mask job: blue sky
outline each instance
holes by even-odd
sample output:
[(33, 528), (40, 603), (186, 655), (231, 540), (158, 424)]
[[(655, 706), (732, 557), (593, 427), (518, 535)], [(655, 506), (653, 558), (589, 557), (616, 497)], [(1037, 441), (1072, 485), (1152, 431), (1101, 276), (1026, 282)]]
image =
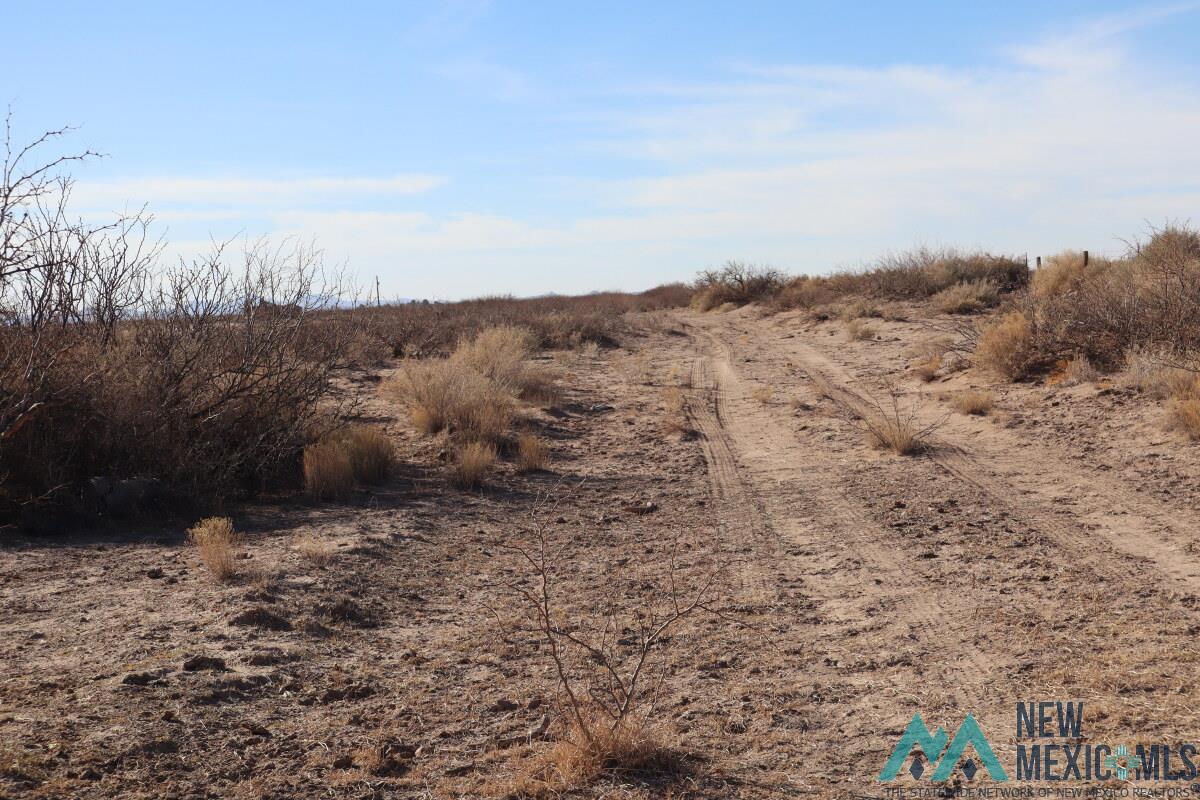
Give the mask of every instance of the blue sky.
[(0, 79), (0, 98), (14, 109), (18, 137), (65, 124), (79, 125), (68, 146), (102, 151), (107, 157), (77, 169), (76, 208), (90, 216), (148, 203), (177, 257), (202, 249), (211, 236), (314, 236), (332, 261), (344, 261), (366, 282), (379, 274), (385, 296), (456, 298), (486, 294), (645, 288), (736, 257), (808, 273), (861, 264), (880, 253), (921, 243), (963, 245), (1037, 255), (1069, 247), (1115, 252), (1149, 223), (1192, 218), (1200, 190), (1200, 3), (1161, 5), (1092, 2), (918, 3), (479, 2), (413, 3), (59, 3), (16, 3), (6, 10), (6, 69)]

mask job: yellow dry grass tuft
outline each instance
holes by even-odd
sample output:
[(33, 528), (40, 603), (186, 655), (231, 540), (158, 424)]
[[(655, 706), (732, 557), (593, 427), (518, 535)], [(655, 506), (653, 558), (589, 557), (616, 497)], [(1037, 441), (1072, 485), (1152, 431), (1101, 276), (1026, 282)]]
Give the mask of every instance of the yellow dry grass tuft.
[(343, 498), (350, 494), (355, 485), (353, 464), (346, 448), (336, 441), (330, 440), (316, 443), (306, 447), (303, 454), (303, 472), (306, 493), (314, 500), (331, 500)]
[(349, 458), (353, 475), (357, 482), (376, 485), (386, 479), (394, 464), (394, 452), (391, 440), (383, 431), (369, 426), (354, 426), (349, 428), (339, 436), (337, 441), (345, 450)]
[(688, 768), (682, 754), (670, 746), (658, 730), (640, 721), (624, 720), (614, 728), (601, 720), (589, 721), (587, 731), (581, 730), (578, 723), (573, 722), (567, 735), (550, 749), (536, 756), (528, 769), (508, 785), (498, 788), (500, 794), (515, 798), (544, 799), (555, 798), (584, 788), (605, 777), (613, 777), (625, 781), (660, 782), (684, 774)]
[(991, 392), (983, 390), (966, 390), (955, 396), (953, 403), (956, 410), (962, 414), (982, 416), (989, 414), (994, 405), (994, 397)]
[(497, 451), (494, 444), (478, 441), (471, 441), (459, 448), (453, 468), (452, 475), (453, 482), (461, 488), (469, 489), (478, 487), (482, 484), (484, 476), (493, 466), (497, 459)]
[(1015, 380), (1023, 375), (1028, 366), (1031, 355), (1032, 341), (1032, 330), (1028, 319), (1022, 312), (1014, 311), (1006, 314), (983, 329), (980, 335), (975, 354), (976, 363), (1008, 380)]
[(329, 541), (313, 533), (306, 533), (296, 537), (293, 543), (293, 548), (305, 559), (318, 566), (324, 566), (331, 562), (337, 549)]
[(764, 386), (753, 389), (752, 396), (754, 400), (763, 405), (770, 404), (774, 396), (774, 389), (769, 386)]
[(1192, 440), (1200, 440), (1200, 397), (1196, 396), (1173, 398), (1168, 408), (1171, 426), (1175, 429), (1183, 432)]
[(524, 433), (518, 438), (517, 449), (517, 472), (522, 473), (530, 473), (544, 470), (549, 459), (549, 447), (532, 433)]
[(213, 577), (220, 582), (226, 582), (232, 579), (237, 573), (235, 562), (234, 548), (240, 539), (233, 528), (232, 520), (226, 517), (209, 517), (202, 520), (188, 530), (188, 538), (196, 546), (199, 556)]
[(999, 298), (999, 289), (993, 281), (986, 279), (979, 279), (957, 283), (932, 296), (932, 301), (938, 309), (944, 313), (957, 314), (965, 314), (974, 313), (996, 304)]
[(432, 435), (448, 429), (468, 441), (498, 442), (506, 435), (515, 410), (511, 393), (465, 364), (451, 359), (409, 363), (404, 366), (400, 379), (390, 387), (409, 407), (410, 418), (419, 431), (426, 435)]

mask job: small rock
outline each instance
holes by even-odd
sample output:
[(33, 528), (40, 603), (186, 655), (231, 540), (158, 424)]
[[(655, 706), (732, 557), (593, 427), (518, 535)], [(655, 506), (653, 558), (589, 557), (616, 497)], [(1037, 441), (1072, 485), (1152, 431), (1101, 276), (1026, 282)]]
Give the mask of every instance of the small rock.
[(248, 609), (230, 619), (230, 624), (239, 626), (256, 627), (276, 631), (287, 631), (292, 629), (291, 623), (286, 619), (264, 607), (260, 606)]
[(155, 567), (147, 570), (145, 573), (145, 577), (152, 579), (160, 579), (164, 577), (164, 572), (161, 568)]
[(165, 672), (164, 670), (153, 670), (155, 671), (132, 672), (124, 676), (121, 681), (121, 685), (144, 686), (159, 682)]

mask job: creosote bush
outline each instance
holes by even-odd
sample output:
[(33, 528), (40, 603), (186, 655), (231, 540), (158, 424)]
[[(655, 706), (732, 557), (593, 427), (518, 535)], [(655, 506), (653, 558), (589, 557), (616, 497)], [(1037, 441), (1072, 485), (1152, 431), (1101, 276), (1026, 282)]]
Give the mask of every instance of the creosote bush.
[(221, 582), (227, 582), (237, 575), (234, 550), (239, 538), (234, 529), (231, 518), (223, 517), (212, 517), (204, 519), (188, 530), (188, 538), (194, 544), (201, 559), (215, 580)]

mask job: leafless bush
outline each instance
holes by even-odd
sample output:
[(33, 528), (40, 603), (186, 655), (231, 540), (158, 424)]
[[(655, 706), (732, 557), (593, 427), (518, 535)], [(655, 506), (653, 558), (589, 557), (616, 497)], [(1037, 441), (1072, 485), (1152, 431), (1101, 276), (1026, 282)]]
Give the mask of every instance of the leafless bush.
[(555, 582), (557, 573), (564, 568), (547, 538), (547, 526), (535, 517), (532, 547), (509, 545), (532, 574), (509, 585), (528, 613), (528, 629), (538, 635), (551, 662), (569, 722), (560, 730), (561, 739), (525, 780), (546, 790), (566, 790), (588, 783), (602, 774), (652, 773), (657, 777), (683, 766), (677, 754), (671, 752), (653, 732), (653, 719), (661, 686), (671, 666), (668, 648), (671, 633), (687, 618), (698, 613), (721, 614), (708, 603), (724, 569), (725, 563), (693, 581), (690, 589), (684, 588), (678, 562), (678, 539), (673, 550), (659, 605), (638, 599), (627, 609), (613, 596), (593, 621), (571, 620), (562, 606)]
[(766, 300), (778, 293), (783, 286), (784, 276), (782, 272), (769, 267), (762, 267), (735, 261), (729, 261), (719, 269), (702, 271), (696, 281), (692, 304), (701, 311), (708, 311), (728, 303), (743, 305), (753, 302)]
[(14, 150), (8, 138), (0, 183), (0, 477), (0, 513), (80, 496), (82, 484), (92, 476), (158, 478), (176, 493), (205, 498), (297, 483), (303, 445), (317, 437), (325, 422), (330, 373), (343, 362), (351, 332), (345, 321), (327, 311), (343, 293), (341, 277), (324, 269), (320, 252), (299, 242), (249, 244), (236, 267), (222, 245), (207, 255), (166, 268), (159, 263), (160, 245), (147, 237), (147, 216), (122, 217), (105, 226), (88, 226), (69, 217), (70, 178), (56, 173), (75, 157), (33, 160), (63, 132), (48, 133), (29, 147)]

